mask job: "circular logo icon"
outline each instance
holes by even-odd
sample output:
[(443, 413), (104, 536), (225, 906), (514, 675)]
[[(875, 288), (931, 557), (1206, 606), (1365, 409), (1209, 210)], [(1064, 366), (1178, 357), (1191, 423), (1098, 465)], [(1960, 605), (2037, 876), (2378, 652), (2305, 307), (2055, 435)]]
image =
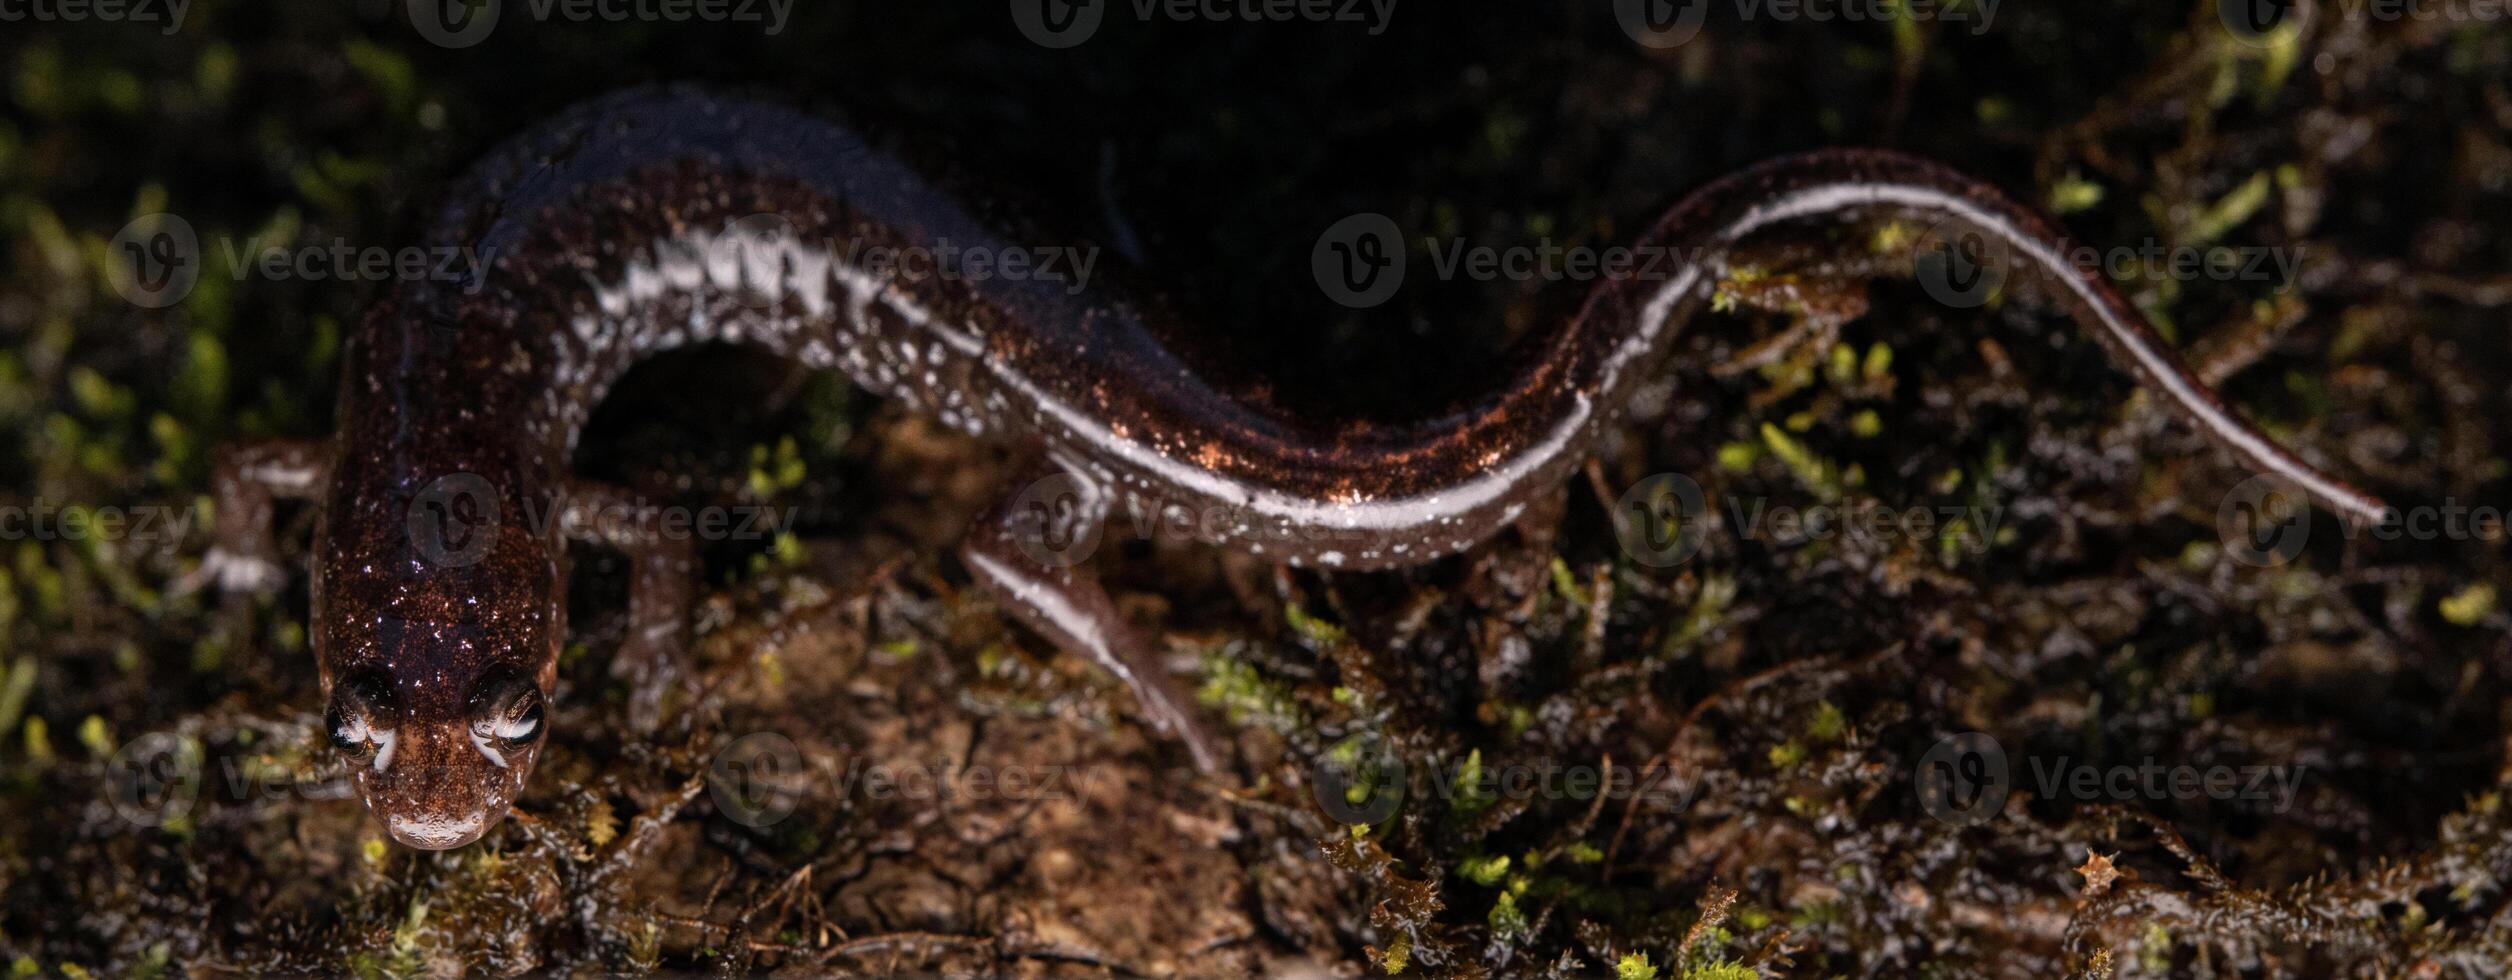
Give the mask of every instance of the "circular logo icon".
[(501, 0), (407, 0), (407, 14), (414, 28), (429, 41), (441, 47), (452, 49), (466, 48), (481, 43), (495, 27), (501, 14)]
[(157, 310), (180, 302), (192, 292), (200, 274), (200, 248), (194, 230), (184, 218), (171, 213), (157, 213), (139, 217), (122, 228), (108, 244), (107, 277), (118, 294), (134, 305)]
[(1407, 767), (1391, 741), (1371, 731), (1345, 737), (1328, 750), (1318, 762), (1312, 774), (1312, 793), (1322, 812), (1341, 825), (1375, 825), (1392, 817), (1400, 807), (1407, 789)]
[(1105, 15), (1105, 0), (1010, 0), (1011, 14), (1017, 27), (1032, 42), (1048, 49), (1067, 49), (1086, 42), (1098, 29)]
[(1681, 564), (1697, 553), (1706, 532), (1704, 494), (1697, 483), (1680, 473), (1658, 473), (1633, 485), (1618, 499), (1612, 517), (1618, 541), (1627, 555), (1644, 566), (1663, 568)]
[(706, 260), (711, 276), (719, 283), (730, 277), (738, 283), (734, 290), (741, 302), (755, 309), (771, 309), (781, 304), (789, 293), (787, 258), (800, 238), (792, 222), (779, 213), (756, 213), (728, 222), (721, 233), (710, 242)]
[(188, 815), (199, 797), (203, 779), (203, 753), (198, 743), (175, 733), (152, 733), (122, 746), (108, 762), (105, 775), (108, 800), (118, 816), (138, 826), (154, 828)]
[(1042, 567), (1057, 568), (1080, 564), (1096, 550), (1104, 523), (1097, 487), (1066, 471), (1033, 481), (1014, 498), (1011, 527), (1014, 542), (1024, 555)]
[(483, 559), (494, 542), (500, 519), (499, 495), (486, 477), (466, 472), (439, 477), (432, 481), (412, 499), (405, 521), (411, 543), (429, 564), (450, 568), (468, 567)]
[(2007, 760), (1999, 741), (1983, 732), (1967, 732), (1940, 740), (1921, 757), (1915, 780), (1922, 808), (1935, 819), (1956, 826), (1971, 826), (1986, 822), (2004, 810), (2011, 784)]
[(2008, 256), (2004, 242), (1963, 221), (1949, 219), (1927, 229), (1913, 254), (1914, 276), (1931, 298), (1952, 308), (1973, 309), (1986, 305), (1996, 293), (2008, 267)]
[(806, 775), (798, 748), (789, 738), (775, 732), (758, 732), (737, 739), (716, 753), (707, 772), (710, 792), (719, 813), (744, 826), (763, 829), (791, 815), (802, 799)]
[(1615, 0), (1616, 17), (1624, 32), (1637, 43), (1655, 49), (1671, 49), (1692, 41), (1701, 32), (1711, 0)]
[(2257, 567), (2276, 567), (2294, 560), (2304, 548), (2310, 536), (2310, 500), (2296, 484), (2278, 477), (2261, 474), (2244, 480), (2226, 493), (2219, 506), (2215, 521), (2226, 552), (2240, 562)]
[(2305, 0), (2217, 0), (2218, 15), (2228, 33), (2239, 42), (2257, 47), (2268, 47), (2275, 43), (2277, 35), (2290, 24), (2299, 26), (2308, 18), (2310, 10)]
[(1328, 228), (1319, 238), (1312, 253), (1312, 270), (1321, 289), (1336, 302), (1355, 309), (1374, 307), (1388, 300), (1399, 288), (1404, 277), (1406, 260), (1401, 233), (1395, 222), (1383, 214), (1363, 213), (1346, 217)]

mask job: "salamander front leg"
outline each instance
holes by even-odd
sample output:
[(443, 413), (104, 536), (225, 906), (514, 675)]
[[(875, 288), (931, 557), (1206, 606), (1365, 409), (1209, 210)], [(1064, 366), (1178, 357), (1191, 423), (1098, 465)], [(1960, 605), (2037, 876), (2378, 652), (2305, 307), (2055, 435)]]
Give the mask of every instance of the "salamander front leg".
[(617, 550), (631, 561), (631, 575), (627, 633), (613, 660), (613, 674), (630, 683), (629, 722), (637, 731), (650, 732), (660, 724), (664, 699), (672, 687), (689, 683), (689, 615), (696, 596), (697, 559), (694, 539), (687, 533), (671, 533), (662, 519), (663, 510), (615, 487), (581, 481), (571, 484), (564, 511), (564, 527), (569, 538)]
[(1209, 735), (1190, 712), (1188, 698), (1158, 660), (1154, 646), (1122, 619), (1097, 577), (1079, 565), (1093, 548), (1108, 515), (1109, 499), (1105, 489), (1068, 472), (1050, 470), (1025, 485), (978, 520), (963, 539), (960, 553), (973, 578), (1019, 619), (1067, 651), (1087, 655), (1126, 683), (1153, 724), (1183, 741), (1199, 771), (1216, 772), (1219, 758)]
[(274, 536), (274, 510), (278, 499), (316, 500), (328, 482), (331, 461), (328, 444), (313, 441), (276, 440), (223, 448), (216, 456), (212, 481), (214, 516), (212, 544), (199, 566), (175, 585), (176, 592), (190, 592), (213, 584), (229, 596), (229, 612), (234, 614), (251, 595), (275, 592), (287, 581)]

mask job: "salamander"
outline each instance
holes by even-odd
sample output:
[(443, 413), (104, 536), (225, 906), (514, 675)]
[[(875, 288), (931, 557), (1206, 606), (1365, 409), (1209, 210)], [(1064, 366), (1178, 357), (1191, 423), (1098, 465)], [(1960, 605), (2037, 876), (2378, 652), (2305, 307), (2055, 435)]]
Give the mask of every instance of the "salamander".
[(1398, 422), (1304, 415), (1223, 383), (1180, 346), (1177, 308), (1120, 276), (978, 275), (944, 257), (921, 270), (866, 256), (1007, 254), (1041, 247), (1012, 216), (842, 126), (788, 107), (684, 86), (620, 92), (565, 112), (484, 157), (434, 218), (428, 241), (488, 258), (476, 280), (396, 282), (375, 300), (348, 344), (331, 438), (232, 447), (213, 478), (218, 530), (201, 572), (230, 589), (271, 589), (284, 580), (271, 530), (275, 499), (306, 499), (320, 509), (311, 559), (311, 634), (325, 700), (324, 725), (365, 804), (403, 845), (446, 849), (476, 840), (505, 815), (539, 756), (562, 644), (571, 544), (616, 547), (630, 558), (629, 631), (613, 662), (632, 682), (632, 715), (649, 724), (682, 677), (696, 565), (690, 542), (638, 520), (523, 519), (639, 507), (621, 491), (573, 477), (569, 459), (588, 417), (629, 367), (662, 351), (717, 341), (759, 346), (923, 411), (955, 429), (1026, 449), (1036, 461), (969, 530), (958, 554), (970, 578), (1058, 648), (1086, 656), (1129, 684), (1143, 713), (1209, 772), (1223, 760), (1144, 634), (1121, 618), (1078, 547), (1114, 518), (1170, 520), (1201, 541), (1290, 564), (1359, 571), (1421, 565), (1475, 546), (1553, 495), (1668, 355), (1680, 327), (1702, 311), (1735, 252), (1767, 228), (1892, 219), (1981, 237), (2003, 254), (2005, 271), (2034, 280), (2139, 383), (2247, 468), (2278, 476), (2351, 521), (2377, 520), (2384, 505), (2294, 457), (2222, 406), (2103, 277), (2068, 263), (2069, 243), (2049, 222), (1986, 185), (1925, 159), (1878, 150), (1823, 150), (1768, 161), (1694, 190), (1643, 235), (1640, 248), (1681, 257), (1657, 275), (1604, 278), (1563, 322), (1520, 341), (1504, 384)]

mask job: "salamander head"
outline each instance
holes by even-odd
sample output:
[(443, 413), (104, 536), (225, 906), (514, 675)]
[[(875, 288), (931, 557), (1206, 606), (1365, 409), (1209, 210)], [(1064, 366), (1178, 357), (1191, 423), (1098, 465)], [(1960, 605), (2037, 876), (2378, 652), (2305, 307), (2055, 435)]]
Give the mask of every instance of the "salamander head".
[(419, 849), (449, 849), (475, 841), (502, 819), (524, 784), (544, 743), (562, 619), (559, 567), (548, 547), (512, 528), (481, 561), (459, 569), (416, 563), (327, 561), (318, 595), (318, 655), (325, 666), (325, 731), (348, 765), (358, 794), (396, 840)]
[(546, 727), (546, 697), (537, 685), (513, 669), (498, 665), (443, 685), (447, 698), (422, 682), (402, 682), (383, 670), (359, 669), (335, 683), (324, 720), (331, 740), (353, 767), (353, 780), (364, 800), (398, 842), (422, 849), (448, 849), (475, 841), (505, 815), (537, 757)]

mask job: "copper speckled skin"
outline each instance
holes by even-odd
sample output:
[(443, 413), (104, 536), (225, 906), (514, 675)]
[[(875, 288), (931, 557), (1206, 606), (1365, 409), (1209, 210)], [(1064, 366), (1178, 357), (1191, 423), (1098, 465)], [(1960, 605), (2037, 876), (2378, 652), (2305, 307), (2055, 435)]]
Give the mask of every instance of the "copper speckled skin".
[[(2105, 281), (2060, 263), (2064, 243), (2049, 225), (1986, 187), (1934, 164), (1886, 152), (1832, 151), (1778, 160), (1703, 187), (1656, 225), (1643, 244), (1693, 251), (1669, 278), (1606, 282), (1562, 328), (1526, 342), (1514, 381), (1455, 411), (1392, 427), (1284, 417), (1215, 388), (1164, 343), (1160, 308), (1107, 281), (876, 279), (847, 263), (848, 246), (1016, 245), (998, 225), (844, 129), (787, 109), (688, 89), (641, 89), (574, 109), (484, 160), (435, 226), (431, 243), (468, 245), (493, 259), (477, 290), (407, 283), (372, 310), (350, 352), (316, 562), (315, 621), (326, 688), (356, 716), (369, 700), (399, 725), (392, 764), (359, 766), (363, 797), (405, 843), (439, 848), (469, 841), (502, 815), (530, 769), (538, 738), (492, 753), (467, 732), (522, 710), (479, 692), (523, 677), (546, 698), (564, 635), (565, 544), (556, 531), (507, 520), (478, 563), (448, 567), (414, 544), (409, 515), (425, 489), (456, 473), (484, 476), (505, 515), (554, 506), (577, 432), (613, 382), (640, 356), (715, 339), (757, 343), (909, 402), (970, 433), (1039, 445), (1102, 503), (1089, 512), (1228, 509), (1229, 519), (1191, 521), (1201, 537), (1284, 561), (1366, 569), (1417, 564), (1473, 546), (1558, 487), (1706, 299), (1727, 246), (1769, 225), (1895, 215), (1978, 230), (2002, 246), (2143, 382), (2250, 465), (2291, 478), (2352, 519), (2378, 515), (2380, 505), (2296, 461), (2214, 403)], [(1093, 654), (1141, 688), (1156, 720), (1178, 731), (1208, 768), (1213, 753), (1093, 583), (1073, 569), (1027, 567), (979, 547), (970, 566), (1059, 644)]]

